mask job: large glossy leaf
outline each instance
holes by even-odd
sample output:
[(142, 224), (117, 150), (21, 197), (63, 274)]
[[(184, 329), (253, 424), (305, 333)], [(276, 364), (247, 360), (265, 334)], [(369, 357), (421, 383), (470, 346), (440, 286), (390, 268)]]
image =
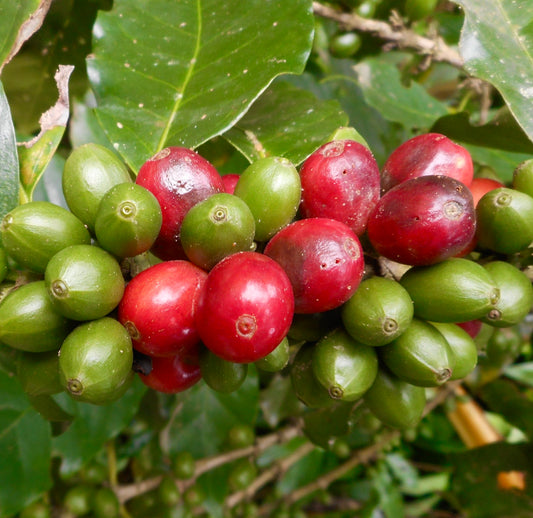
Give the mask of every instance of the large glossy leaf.
[[(531, 462), (533, 455), (533, 447), (531, 443), (518, 444), (514, 445), (500, 442), (470, 450), (464, 453), (451, 455), (451, 460), (453, 468), (452, 477), (452, 491), (459, 504), (462, 514), (469, 518), (530, 518), (533, 514), (533, 486), (530, 481), (533, 474)], [(524, 491), (498, 489), (498, 473), (516, 471), (525, 473), (526, 486)]]
[(94, 54), (88, 61), (89, 76), (98, 101), (97, 114), (110, 139), (132, 169), (137, 170), (147, 158), (168, 145), (195, 147), (230, 128), (244, 113), (275, 76), (285, 73), (301, 73), (309, 54), (314, 26), (310, 0), (248, 0), (245, 5), (241, 0), (116, 0), (112, 11), (99, 14), (94, 29)]
[(51, 487), (51, 479), (49, 470), (51, 435), (49, 424), (34, 410), (16, 379), (5, 372), (0, 371), (0, 452), (0, 518), (11, 516), (23, 508)]
[(8, 212), (18, 204), (19, 175), (18, 156), (17, 152), (15, 134), (8, 102), (3, 89), (2, 83), (0, 81), (0, 220)]
[(19, 50), (21, 46), (41, 25), (51, 3), (51, 0), (20, 0), (11, 2), (3, 2), (0, 8), (0, 73), (5, 63)]
[(128, 425), (137, 411), (141, 398), (147, 389), (137, 377), (132, 387), (116, 402), (103, 406), (97, 406), (86, 403), (77, 403), (64, 393), (59, 395), (55, 398), (63, 410), (75, 418), (65, 433), (53, 439), (53, 445), (54, 453), (62, 457), (61, 472), (66, 475), (72, 474), (80, 469), (99, 452), (106, 442), (115, 437)]
[(423, 130), (430, 128), (437, 119), (448, 113), (446, 106), (426, 92), (422, 86), (413, 81), (409, 88), (402, 84), (399, 70), (395, 65), (376, 58), (369, 58), (357, 64), (354, 68), (359, 84), (368, 103), (379, 111), (384, 118), (391, 121), (400, 123), (405, 127)]
[(252, 162), (262, 156), (283, 156), (297, 165), (322, 144), (335, 129), (348, 123), (348, 118), (336, 100), (320, 101), (311, 93), (284, 82), (276, 82), (255, 102), (245, 116), (231, 129), (223, 135)]
[(473, 75), (487, 81), (496, 87), (504, 98), (511, 111), (528, 136), (533, 140), (533, 3), (528, 1), (504, 0), (454, 0), (464, 8), (465, 18), (460, 43), (460, 50), (465, 62), (465, 68)]
[(205, 383), (201, 382), (182, 394), (179, 400), (179, 410), (169, 424), (168, 431), (168, 443), (166, 447), (171, 454), (180, 451), (187, 450), (197, 457), (215, 454), (226, 439), (226, 435), (231, 426), (239, 423), (248, 424), (253, 424), (257, 416), (257, 409), (259, 390), (257, 374), (251, 366), (248, 375), (244, 383), (237, 391), (227, 394), (217, 392), (208, 387)]

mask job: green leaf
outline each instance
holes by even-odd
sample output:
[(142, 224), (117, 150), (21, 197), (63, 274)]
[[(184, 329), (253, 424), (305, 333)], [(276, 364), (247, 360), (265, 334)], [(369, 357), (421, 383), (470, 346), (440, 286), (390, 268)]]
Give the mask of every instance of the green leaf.
[(0, 81), (0, 219), (18, 204), (19, 176), (18, 154), (17, 153), (15, 133), (11, 117), (10, 108), (1, 83)]
[(253, 425), (257, 416), (257, 410), (259, 391), (257, 372), (250, 366), (246, 380), (238, 390), (229, 394), (218, 393), (210, 388), (203, 382), (198, 383), (179, 397), (179, 410), (170, 421), (167, 429), (168, 443), (167, 447), (169, 455), (184, 450), (190, 451), (194, 456), (199, 458), (216, 453), (224, 442), (229, 429), (234, 425), (239, 423)]
[(301, 162), (317, 148), (324, 143), (330, 134), (340, 126), (345, 126), (348, 122), (348, 118), (341, 108), (337, 101), (320, 101), (311, 93), (284, 82), (275, 82), (252, 106), (245, 116), (231, 129), (223, 135), (252, 162), (263, 156), (283, 156), (297, 165)]
[(533, 402), (524, 394), (519, 391), (514, 383), (509, 380), (502, 379), (498, 379), (490, 383), (483, 386), (480, 393), (480, 396), (488, 406), (489, 409), (502, 415), (507, 421), (523, 431), (530, 439), (533, 438)]
[[(530, 518), (533, 513), (533, 486), (530, 482), (533, 473), (531, 462), (533, 455), (533, 444), (529, 443), (515, 445), (499, 442), (449, 456), (453, 466), (453, 472), (451, 480), (451, 490), (453, 495), (457, 500), (462, 513), (469, 518)], [(498, 487), (498, 473), (516, 471), (525, 473), (526, 486), (524, 491), (503, 490)]]
[(368, 103), (380, 112), (385, 119), (400, 123), (406, 127), (421, 130), (430, 128), (437, 119), (448, 113), (446, 106), (432, 96), (420, 85), (413, 81), (409, 87), (402, 85), (400, 73), (396, 66), (376, 58), (369, 58), (357, 64), (354, 68), (359, 84)]
[(464, 8), (465, 18), (460, 43), (460, 51), (464, 59), (466, 70), (472, 75), (485, 80), (495, 86), (502, 95), (511, 111), (527, 135), (533, 140), (533, 3), (511, 0), (488, 1), (484, 0), (454, 0)]
[(93, 55), (88, 61), (89, 78), (95, 91), (98, 103), (97, 116), (114, 145), (135, 172), (152, 155), (168, 145), (196, 147), (214, 136), (222, 133), (235, 124), (275, 77), (284, 73), (301, 73), (310, 51), (314, 26), (310, 0), (270, 0), (249, 0), (244, 8), (240, 0), (217, 1), (213, 0), (116, 0), (112, 11), (99, 13), (93, 32), (94, 40)]
[(55, 453), (62, 457), (61, 472), (66, 475), (75, 473), (98, 453), (107, 441), (117, 436), (130, 422), (137, 411), (140, 401), (147, 389), (137, 377), (131, 388), (116, 402), (103, 406), (97, 406), (86, 403), (76, 402), (65, 393), (57, 395), (55, 399), (64, 411), (74, 416), (74, 420), (66, 432), (53, 439), (53, 448)]
[(41, 126), (41, 132), (29, 142), (24, 142), (20, 148), (19, 154), (20, 164), (20, 178), (22, 190), (25, 196), (25, 201), (31, 201), (36, 186), (52, 158), (64, 134), (69, 116), (69, 103), (68, 80), (73, 70), (73, 66), (60, 66), (56, 74), (55, 78), (59, 93), (59, 98), (55, 105), (42, 115), (40, 122)]
[(24, 42), (39, 28), (45, 16), (50, 5), (50, 0), (19, 0), (15, 2), (4, 2), (1, 7), (0, 28), (0, 40), (2, 43), (0, 47), (0, 74), (5, 65), (19, 49)]
[(50, 426), (34, 411), (16, 379), (0, 370), (0, 448), (2, 452), (0, 466), (0, 517), (4, 518), (15, 514), (51, 487), (52, 483), (49, 470), (51, 437)]
[(474, 145), (504, 150), (512, 152), (533, 154), (533, 143), (524, 132), (507, 110), (501, 110), (491, 121), (483, 125), (476, 125), (471, 123), (469, 114), (463, 112), (442, 117), (438, 119), (430, 131), (444, 134), (453, 140)]
[(533, 361), (529, 361), (529, 362), (513, 364), (505, 368), (504, 372), (506, 376), (512, 379), (530, 387), (533, 387)]
[(265, 420), (271, 428), (275, 428), (285, 419), (300, 414), (305, 406), (297, 399), (291, 382), (290, 377), (276, 374), (272, 378), (267, 388), (261, 391), (260, 398), (260, 406)]

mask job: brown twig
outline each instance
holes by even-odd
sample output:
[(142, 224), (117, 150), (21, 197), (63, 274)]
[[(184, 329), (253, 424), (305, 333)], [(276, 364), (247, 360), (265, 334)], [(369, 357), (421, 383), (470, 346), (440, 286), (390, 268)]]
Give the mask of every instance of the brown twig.
[(392, 24), (381, 20), (367, 19), (353, 13), (342, 12), (315, 1), (312, 6), (316, 15), (336, 21), (348, 30), (354, 30), (371, 34), (385, 41), (389, 47), (412, 50), (421, 55), (430, 57), (433, 61), (444, 62), (462, 70), (464, 62), (459, 52), (447, 45), (441, 37), (430, 38), (422, 36), (402, 24)]

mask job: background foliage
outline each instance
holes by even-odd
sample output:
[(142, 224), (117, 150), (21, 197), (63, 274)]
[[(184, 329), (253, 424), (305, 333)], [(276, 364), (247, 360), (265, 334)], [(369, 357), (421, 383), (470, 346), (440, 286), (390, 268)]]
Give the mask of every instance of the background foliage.
[[(144, 161), (168, 144), (195, 147), (223, 173), (241, 172), (248, 162), (266, 154), (285, 156), (298, 165), (339, 126), (352, 125), (363, 136), (381, 165), (392, 150), (410, 136), (427, 131), (441, 132), (469, 148), (479, 174), (510, 181), (515, 166), (533, 155), (533, 3), (513, 0), (442, 0), (427, 17), (413, 22), (404, 15), (403, 3), (390, 0), (340, 1), (321, 5), (307, 0), (247, 0), (245, 10), (239, 0), (70, 0), (10, 2), (0, 1), (0, 217), (20, 202), (43, 198), (63, 205), (60, 183), (63, 162), (71, 149), (86, 142), (98, 142), (111, 148), (136, 172)], [(13, 360), (7, 348), (0, 346), (0, 517), (12, 517), (36, 499), (58, 503), (68, 487), (80, 481), (84, 469), (95, 463), (107, 467), (110, 483), (121, 499), (123, 516), (167, 516), (154, 497), (156, 487), (179, 451), (190, 451), (197, 461), (197, 484), (207, 496), (204, 505), (210, 516), (222, 516), (225, 509), (255, 495), (264, 513), (302, 507), (315, 516), (435, 516), (504, 517), (533, 516), (531, 449), (533, 369), (528, 321), (519, 330), (524, 343), (519, 356), (491, 371), (481, 367), (471, 382), (479, 402), (505, 441), (468, 451), (447, 417), (451, 406), (442, 405), (429, 412), (418, 428), (402, 435), (382, 429), (360, 408), (305, 411), (292, 392), (287, 375), (251, 372), (242, 388), (230, 395), (219, 395), (201, 383), (181, 395), (169, 397), (150, 392), (138, 381), (120, 401), (101, 408), (74, 402), (64, 395), (27, 397), (14, 375)], [(244, 492), (234, 491), (224, 482), (234, 461), (226, 436), (235, 424), (249, 424), (257, 433), (255, 446), (232, 451), (235, 457), (253, 455), (263, 479)], [(330, 45), (337, 34), (354, 30), (361, 38), (360, 49), (343, 58)], [(496, 486), (496, 475), (502, 471), (526, 472), (526, 488), (503, 491)], [(347, 459), (335, 452), (334, 444), (339, 436), (351, 449)], [(56, 77), (60, 65), (75, 67)], [(180, 482), (182, 492), (192, 483)], [(185, 512), (178, 506), (172, 517)]]

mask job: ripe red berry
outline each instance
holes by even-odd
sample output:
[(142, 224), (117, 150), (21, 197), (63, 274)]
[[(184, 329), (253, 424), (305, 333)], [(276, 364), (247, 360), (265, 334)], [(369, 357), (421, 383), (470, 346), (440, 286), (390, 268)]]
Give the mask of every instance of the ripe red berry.
[(275, 261), (264, 255), (256, 252), (239, 252), (220, 261), (209, 273), (197, 307), (196, 318), (196, 325), (203, 343), (217, 355), (226, 360), (239, 363), (253, 362), (266, 356), (278, 345), (288, 332), (293, 317), (294, 299), (290, 282), (284, 271)]
[(377, 163), (369, 149), (357, 142), (350, 140), (336, 140), (323, 145), (306, 159), (300, 170), (302, 190), (300, 210), (305, 218), (319, 217), (335, 219), (344, 223), (358, 236), (364, 233), (370, 212), (379, 199), (380, 185), (380, 175)]
[(294, 291), (296, 313), (317, 313), (336, 308), (345, 302), (354, 292), (361, 281), (364, 269), (363, 251), (359, 240), (353, 231), (345, 224), (336, 220), (327, 218), (310, 218), (294, 222), (277, 233), (266, 246), (264, 253), (278, 262), (288, 275)]
[(504, 184), (499, 181), (489, 178), (478, 177), (473, 179), (469, 187), (473, 197), (474, 202), (474, 206), (476, 206), (483, 195), (492, 190), (499, 188), (504, 187)]
[(141, 272), (129, 282), (119, 305), (118, 314), (119, 321), (125, 326), (132, 338), (134, 348), (141, 353), (153, 356), (171, 356), (198, 343), (199, 339), (194, 320), (194, 314), (198, 297), (207, 277), (207, 273), (188, 261), (176, 260), (159, 263)]
[(198, 347), (194, 347), (186, 352), (188, 354), (178, 354), (168, 357), (152, 357), (152, 368), (149, 374), (145, 374), (139, 373), (140, 380), (147, 386), (157, 391), (170, 394), (184, 391), (196, 384), (201, 378), (201, 373), (199, 365), (199, 354)]
[(440, 176), (424, 176), (405, 181), (387, 192), (380, 200), (370, 217), (368, 225), (368, 238), (378, 253), (387, 258), (408, 265), (427, 265), (436, 263), (453, 256), (464, 250), (474, 236), (476, 222), (472, 196), (467, 187), (452, 177)]
[(155, 255), (164, 260), (179, 259), (186, 259), (179, 239), (181, 223), (189, 209), (197, 203), (218, 192), (224, 192), (224, 185), (221, 177), (212, 164), (191, 149), (179, 147), (169, 147), (164, 149), (143, 164), (137, 176), (136, 183), (151, 191), (157, 199), (161, 207), (162, 215), (162, 226), (158, 237), (151, 250)]
[(390, 154), (383, 168), (381, 183), (382, 191), (387, 191), (396, 185), (413, 178), (431, 175), (442, 175), (454, 178), (467, 186), (471, 184), (473, 177), (473, 164), (472, 159), (467, 149), (453, 142), (445, 136), (437, 133), (426, 133), (412, 138), (404, 142)]
[(225, 192), (229, 194), (234, 194), (235, 188), (236, 185), (240, 177), (240, 175), (236, 174), (227, 174), (221, 177), (224, 185), (224, 192)]

